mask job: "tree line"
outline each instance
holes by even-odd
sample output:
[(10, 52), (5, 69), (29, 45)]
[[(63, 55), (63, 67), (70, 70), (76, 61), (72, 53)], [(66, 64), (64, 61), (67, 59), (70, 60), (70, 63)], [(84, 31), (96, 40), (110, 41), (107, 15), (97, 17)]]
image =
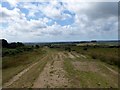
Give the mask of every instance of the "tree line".
[(16, 42), (8, 43), (7, 40), (3, 39), (1, 40), (2, 44), (2, 48), (12, 48), (23, 47), (24, 45), (24, 44), (20, 42)]

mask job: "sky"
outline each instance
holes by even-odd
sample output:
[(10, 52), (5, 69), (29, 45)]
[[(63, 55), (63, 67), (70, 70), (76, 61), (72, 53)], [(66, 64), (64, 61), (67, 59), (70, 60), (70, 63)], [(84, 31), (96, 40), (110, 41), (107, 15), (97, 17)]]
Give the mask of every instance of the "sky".
[(0, 2), (0, 38), (4, 38), (10, 42), (50, 42), (71, 41), (78, 41), (99, 40), (117, 40), (118, 38), (118, 2), (77, 2), (73, 1), (69, 2), (62, 2), (59, 0), (48, 1), (42, 2), (44, 1), (34, 2), (18, 2), (18, 0), (8, 1), (8, 0), (4, 2)]

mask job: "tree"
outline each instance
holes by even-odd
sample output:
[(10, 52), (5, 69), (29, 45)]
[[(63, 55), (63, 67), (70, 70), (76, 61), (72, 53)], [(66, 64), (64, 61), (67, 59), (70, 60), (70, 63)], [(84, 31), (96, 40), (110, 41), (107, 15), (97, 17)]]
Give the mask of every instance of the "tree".
[(94, 43), (98, 42), (95, 40), (90, 41), (93, 43)]
[(2, 39), (2, 46), (3, 48), (7, 48), (9, 45), (7, 41), (8, 40)]
[(37, 48), (39, 48), (39, 45), (34, 46)]
[(67, 47), (65, 47), (65, 50), (71, 52), (71, 48)]
[(19, 42), (15, 43), (17, 42), (14, 42), (9, 44), (9, 48), (13, 48), (22, 47), (25, 45), (23, 43)]
[(14, 42), (9, 44), (9, 48), (16, 48), (17, 46), (18, 45)]
[(24, 44), (20, 42), (17, 42), (17, 47), (21, 47), (25, 45)]

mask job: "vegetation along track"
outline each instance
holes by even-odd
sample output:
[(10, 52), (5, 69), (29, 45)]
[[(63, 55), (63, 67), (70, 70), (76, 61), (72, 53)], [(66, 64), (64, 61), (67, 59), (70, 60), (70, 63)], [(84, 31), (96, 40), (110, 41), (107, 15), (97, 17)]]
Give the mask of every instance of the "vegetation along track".
[(111, 87), (115, 88), (118, 87), (118, 82), (117, 71), (115, 71), (110, 67), (106, 64), (104, 64), (100, 61), (97, 61), (82, 55), (74, 52), (61, 51), (53, 50), (50, 49), (48, 53), (47, 51), (47, 56), (41, 59), (37, 62), (33, 64), (32, 65), (16, 75), (6, 83), (5, 82), (4, 87), (17, 88), (22, 88), (26, 87), (31, 88), (73, 88), (83, 88), (81, 87), (90, 88), (107, 88)]
[[(6, 83), (5, 83), (3, 87), (6, 87), (4, 88), (9, 87), (11, 86), (9, 85), (14, 85), (14, 84), (17, 80), (18, 82), (20, 78), (26, 73), (33, 68), (38, 64), (42, 62), (41, 61), (45, 59), (46, 58), (48, 57), (46, 56), (44, 57), (40, 60), (34, 63), (30, 66), (19, 73), (11, 79)], [(33, 73), (34, 73), (34, 72), (33, 71)]]

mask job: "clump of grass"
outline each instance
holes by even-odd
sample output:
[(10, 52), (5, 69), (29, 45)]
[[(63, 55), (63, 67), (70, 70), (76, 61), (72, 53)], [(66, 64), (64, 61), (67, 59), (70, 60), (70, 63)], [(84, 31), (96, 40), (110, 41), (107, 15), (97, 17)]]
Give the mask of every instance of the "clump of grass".
[(86, 46), (80, 46), (82, 47), (78, 46), (75, 46), (77, 47), (72, 47), (70, 48), (74, 48), (76, 52), (87, 55), (91, 56), (92, 59), (98, 59), (111, 65), (115, 65), (119, 67), (120, 67), (120, 59), (119, 61), (120, 58), (118, 54), (118, 52), (120, 48), (115, 47), (113, 48), (101, 46), (97, 47), (88, 46), (86, 51)]

